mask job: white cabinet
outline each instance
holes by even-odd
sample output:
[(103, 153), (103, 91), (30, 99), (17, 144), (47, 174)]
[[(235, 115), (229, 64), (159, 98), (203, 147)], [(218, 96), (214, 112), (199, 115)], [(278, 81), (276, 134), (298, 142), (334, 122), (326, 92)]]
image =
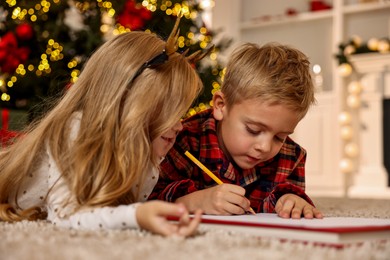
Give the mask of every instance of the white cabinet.
[(298, 125), (292, 137), (298, 143), (307, 150), (306, 171), (306, 192), (312, 196), (343, 196), (346, 190), (345, 175), (341, 174), (338, 168), (338, 160), (340, 154), (337, 148), (340, 146), (340, 138), (338, 132), (338, 123), (335, 114), (337, 114), (337, 108), (333, 94), (330, 92), (325, 92), (317, 96), (317, 104), (311, 108), (306, 116)]
[[(321, 196), (339, 196), (346, 195), (347, 187), (354, 177), (342, 174), (339, 167), (342, 156), (343, 143), (340, 137), (340, 127), (338, 121), (338, 115), (345, 109), (346, 81), (337, 74), (337, 60), (333, 57), (338, 51), (338, 45), (345, 42), (355, 35), (366, 41), (373, 37), (379, 38), (390, 36), (390, 1), (381, 0), (364, 3), (357, 0), (330, 0), (324, 1), (334, 7), (329, 10), (311, 12), (308, 0), (287, 1), (283, 0), (215, 0), (215, 6), (213, 10), (213, 29), (222, 29), (226, 36), (236, 40), (231, 49), (244, 42), (253, 42), (261, 44), (274, 41), (293, 46), (303, 51), (309, 58), (312, 65), (318, 64), (322, 67), (323, 82), (322, 91), (318, 92), (316, 96), (318, 102), (317, 106), (313, 107), (299, 125), (292, 137), (308, 151), (307, 170), (307, 189), (310, 194)], [(296, 15), (287, 15), (287, 9), (296, 11)]]

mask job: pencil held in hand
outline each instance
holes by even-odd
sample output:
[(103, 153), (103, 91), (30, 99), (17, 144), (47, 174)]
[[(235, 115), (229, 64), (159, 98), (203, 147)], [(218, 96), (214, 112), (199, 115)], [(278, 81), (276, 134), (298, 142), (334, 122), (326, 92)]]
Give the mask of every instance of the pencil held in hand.
[(185, 155), (189, 158), (201, 169), (210, 177), (218, 184), (223, 184), (223, 182), (216, 176), (207, 168), (198, 160), (190, 153), (187, 151), (186, 150)]
[[(189, 159), (190, 159), (211, 178), (219, 185), (223, 184), (223, 182), (214, 174), (205, 166), (190, 153), (191, 152), (186, 151), (185, 154)], [(251, 214), (256, 214), (254, 210), (250, 207), (249, 210)]]

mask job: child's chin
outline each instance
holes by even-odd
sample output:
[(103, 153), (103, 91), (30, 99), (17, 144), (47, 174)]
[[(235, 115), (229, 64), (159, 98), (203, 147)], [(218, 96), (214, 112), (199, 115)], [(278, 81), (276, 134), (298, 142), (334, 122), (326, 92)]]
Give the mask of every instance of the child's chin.
[(246, 170), (251, 169), (255, 167), (258, 164), (256, 163), (241, 162), (237, 163), (238, 162), (234, 163), (241, 168), (239, 169)]

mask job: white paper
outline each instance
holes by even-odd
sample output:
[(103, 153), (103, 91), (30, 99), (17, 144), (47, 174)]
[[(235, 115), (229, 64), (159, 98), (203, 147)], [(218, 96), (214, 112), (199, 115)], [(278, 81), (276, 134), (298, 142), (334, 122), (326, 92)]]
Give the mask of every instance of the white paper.
[(386, 226), (390, 226), (390, 219), (369, 218), (339, 217), (325, 217), (322, 219), (307, 219), (303, 218), (299, 219), (285, 219), (277, 216), (277, 214), (267, 213), (259, 213), (255, 215), (246, 214), (248, 215), (219, 216), (213, 215), (203, 215), (202, 218), (205, 219), (238, 222), (264, 224), (270, 225), (291, 226), (295, 227), (316, 228), (356, 228), (365, 227)]

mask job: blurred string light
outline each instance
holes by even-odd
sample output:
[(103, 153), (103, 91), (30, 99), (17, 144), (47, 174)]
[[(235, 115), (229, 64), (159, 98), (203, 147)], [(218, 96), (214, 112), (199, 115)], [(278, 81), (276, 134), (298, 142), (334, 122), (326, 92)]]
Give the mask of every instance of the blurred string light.
[(360, 122), (359, 113), (361, 106), (361, 94), (363, 90), (360, 80), (356, 79), (351, 79), (350, 76), (355, 76), (353, 68), (350, 64), (343, 64), (339, 70), (339, 75), (348, 80), (347, 89), (346, 93), (347, 93), (344, 103), (344, 110), (339, 114), (340, 136), (343, 141), (343, 148), (342, 153), (343, 155), (339, 165), (340, 171), (346, 175), (346, 188), (348, 188), (351, 183), (351, 174), (357, 169), (358, 157), (360, 152), (360, 148), (358, 144), (358, 135)]
[[(207, 104), (201, 103), (197, 106), (190, 108), (186, 115), (186, 117), (194, 115), (197, 113), (207, 109), (213, 106), (213, 102), (212, 100)], [(219, 82), (215, 81), (213, 81), (212, 84), (212, 88), (211, 92), (213, 96), (215, 93), (216, 92), (220, 90), (221, 86)], [(223, 81), (226, 70), (226, 68), (223, 68), (218, 74), (220, 75), (221, 81)]]
[(360, 148), (358, 142), (358, 133), (361, 124), (359, 116), (359, 112), (362, 106), (361, 93), (365, 90), (353, 66), (349, 61), (350, 55), (365, 53), (375, 53), (383, 54), (390, 53), (390, 38), (384, 38), (380, 39), (374, 38), (369, 39), (365, 44), (360, 37), (355, 35), (346, 43), (339, 45), (339, 52), (336, 56), (339, 62), (337, 70), (340, 76), (345, 79), (347, 88), (344, 103), (344, 110), (339, 114), (340, 132), (340, 136), (343, 141), (343, 157), (340, 162), (339, 166), (341, 171), (346, 174), (350, 174), (357, 168), (358, 158), (360, 152)]
[(322, 69), (320, 65), (318, 64), (314, 64), (312, 69), (314, 76), (313, 81), (314, 79), (315, 88), (316, 86), (317, 91), (321, 91), (323, 88), (323, 82)]
[[(18, 76), (25, 76), (27, 72), (34, 72), (38, 76), (51, 73), (51, 69), (50, 62), (54, 62), (62, 60), (64, 56), (62, 55), (63, 47), (60, 43), (54, 41), (53, 39), (49, 39), (47, 45), (45, 52), (40, 55), (41, 58), (38, 65), (29, 64), (25, 66), (24, 64), (19, 64), (15, 71), (15, 75), (10, 78), (7, 82), (2, 78), (0, 78), (0, 90), (3, 92), (1, 96), (1, 101), (8, 101), (12, 98), (7, 93), (7, 89), (3, 86), (7, 86), (9, 88), (13, 87), (15, 82), (18, 80)], [(24, 8), (17, 5), (19, 1), (13, 0), (6, 0), (6, 2), (9, 6), (14, 8), (11, 14), (11, 19), (15, 20), (24, 21), (29, 21), (33, 23), (39, 19), (46, 21), (48, 18), (47, 14), (52, 6), (52, 4), (58, 4), (62, 1), (58, 0), (54, 0), (50, 1), (42, 0), (41, 2), (30, 8)], [(46, 30), (42, 35), (45, 39), (49, 34)]]
[(344, 146), (343, 149), (343, 157), (340, 163), (340, 169), (343, 173), (347, 174), (351, 174), (357, 167), (358, 158), (360, 148), (357, 142), (358, 140), (358, 133), (359, 129), (355, 129), (360, 126), (359, 112), (362, 103), (361, 100), (361, 94), (363, 90), (363, 86), (359, 80), (349, 80), (347, 87), (347, 95), (345, 101), (344, 109), (339, 115), (340, 133), (340, 137), (342, 138)]
[(10, 96), (6, 93), (6, 82), (1, 74), (0, 75), (0, 90), (3, 92), (1, 96), (0, 97), (1, 100), (4, 101), (8, 101), (10, 100)]

